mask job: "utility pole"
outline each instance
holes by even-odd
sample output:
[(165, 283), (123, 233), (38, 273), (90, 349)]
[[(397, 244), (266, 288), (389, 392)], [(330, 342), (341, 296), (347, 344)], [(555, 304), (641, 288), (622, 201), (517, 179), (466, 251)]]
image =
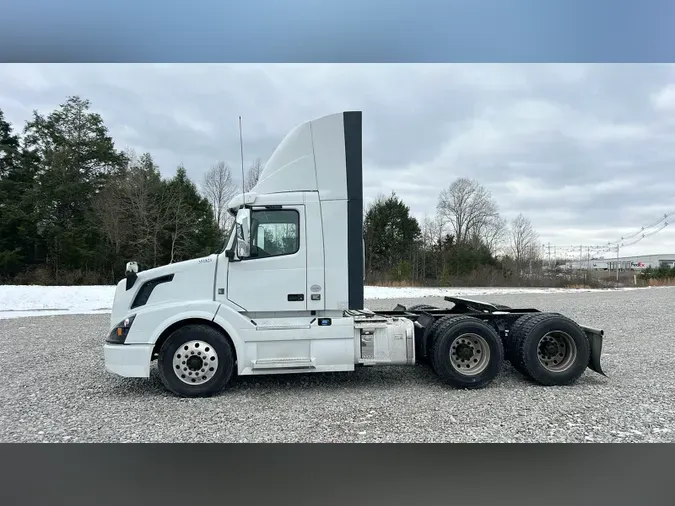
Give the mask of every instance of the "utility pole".
[(619, 258), (620, 246), (618, 243), (616, 248), (617, 252), (617, 263), (616, 278), (617, 284), (619, 281)]
[(580, 245), (580, 263), (579, 265), (581, 271), (583, 268), (583, 245)]
[(548, 259), (549, 269), (553, 268), (552, 267), (551, 262), (551, 246), (549, 241), (548, 246)]

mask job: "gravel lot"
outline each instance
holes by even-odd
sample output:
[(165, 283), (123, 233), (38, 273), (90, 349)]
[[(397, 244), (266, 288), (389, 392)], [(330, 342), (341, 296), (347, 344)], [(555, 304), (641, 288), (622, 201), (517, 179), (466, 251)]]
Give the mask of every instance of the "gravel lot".
[[(656, 289), (625, 292), (489, 296), (476, 299), (562, 312), (580, 322), (606, 330), (603, 365), (609, 379), (588, 370), (576, 385), (560, 389), (534, 386), (507, 365), (503, 373), (488, 389), (462, 392), (445, 386), (424, 366), (363, 369), (352, 373), (242, 378), (220, 396), (208, 399), (178, 399), (165, 392), (153, 368), (151, 380), (121, 379), (104, 371), (101, 349), (108, 322), (108, 315), (57, 316), (0, 320), (0, 355), (3, 379), (0, 389), (0, 441), (7, 442), (497, 442), (675, 442), (675, 349), (671, 332), (675, 325), (675, 289)], [(395, 301), (377, 300), (367, 304), (372, 309), (393, 308)], [(444, 304), (442, 299), (400, 300), (405, 305), (420, 303)]]

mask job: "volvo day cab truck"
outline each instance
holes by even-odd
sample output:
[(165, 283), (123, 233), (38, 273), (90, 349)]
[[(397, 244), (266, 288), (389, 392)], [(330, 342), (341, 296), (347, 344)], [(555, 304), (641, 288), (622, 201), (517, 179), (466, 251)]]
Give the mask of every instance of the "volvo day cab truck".
[(263, 169), (257, 185), (249, 192), (234, 197), (228, 205), (235, 226), (223, 251), (201, 258), (175, 263), (139, 272), (137, 264), (129, 261), (125, 278), (116, 286), (109, 333), (104, 346), (105, 369), (123, 377), (149, 377), (152, 362), (156, 361), (160, 378), (167, 389), (179, 396), (195, 397), (217, 394), (237, 376), (252, 375), (352, 371), (357, 367), (427, 363), (444, 382), (455, 388), (482, 388), (499, 375), (505, 359), (530, 380), (543, 385), (565, 385), (576, 381), (587, 368), (604, 375), (600, 363), (603, 332), (577, 323), (560, 314), (495, 305), (447, 296), (448, 308), (397, 305), (390, 311), (372, 311), (364, 308), (364, 257), (362, 183), (362, 112), (350, 111), (325, 116), (297, 126), (282, 140)]

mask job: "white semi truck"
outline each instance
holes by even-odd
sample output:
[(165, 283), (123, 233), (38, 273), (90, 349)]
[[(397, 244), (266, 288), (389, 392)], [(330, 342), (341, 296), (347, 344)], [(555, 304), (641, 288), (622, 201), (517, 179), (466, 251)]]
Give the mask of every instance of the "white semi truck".
[(576, 381), (587, 368), (604, 375), (600, 365), (603, 331), (583, 326), (561, 315), (449, 297), (450, 307), (417, 306), (408, 308), (398, 305), (390, 311), (370, 311), (364, 307), (364, 259), (362, 182), (362, 112), (348, 111), (319, 118), (297, 126), (283, 139), (263, 169), (256, 187), (235, 197), (227, 204), (235, 225), (224, 251), (205, 257), (140, 271), (134, 261), (128, 264), (125, 278), (116, 286), (109, 333), (104, 346), (105, 369), (123, 377), (149, 377), (152, 362), (157, 361), (159, 376), (167, 389), (179, 396), (194, 397), (211, 395), (224, 389), (236, 376), (337, 371), (351, 371), (360, 366), (429, 364), (442, 380), (456, 388), (479, 388), (487, 385), (500, 373), (505, 359), (510, 361), (516, 370), (541, 385), (565, 385)]

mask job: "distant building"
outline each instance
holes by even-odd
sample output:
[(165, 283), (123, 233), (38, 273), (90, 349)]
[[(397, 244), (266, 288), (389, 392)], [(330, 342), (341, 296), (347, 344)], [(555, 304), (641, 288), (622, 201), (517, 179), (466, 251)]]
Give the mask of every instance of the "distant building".
[(637, 271), (643, 270), (650, 267), (656, 269), (663, 266), (671, 268), (675, 265), (675, 253), (671, 254), (639, 255), (615, 258), (595, 259), (568, 262), (560, 266), (564, 270), (577, 270), (581, 269), (602, 270), (608, 270), (613, 271), (617, 270), (617, 262), (619, 271), (632, 270)]

